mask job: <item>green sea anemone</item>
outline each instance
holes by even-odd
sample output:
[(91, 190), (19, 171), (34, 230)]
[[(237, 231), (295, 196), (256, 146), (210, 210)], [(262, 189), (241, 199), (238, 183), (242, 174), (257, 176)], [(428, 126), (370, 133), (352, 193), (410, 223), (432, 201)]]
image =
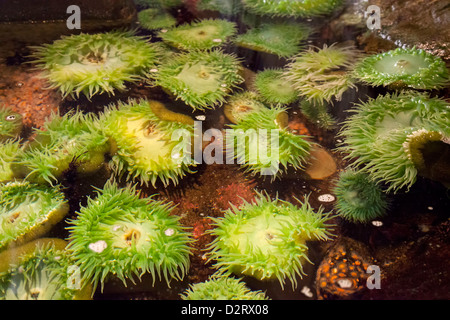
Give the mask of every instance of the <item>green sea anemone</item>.
[[(186, 121), (187, 116), (177, 115), (165, 109), (164, 105), (156, 101), (141, 100), (140, 102), (132, 101), (126, 104), (122, 102), (115, 106), (106, 109), (100, 117), (100, 122), (106, 135), (110, 136), (117, 147), (117, 152), (112, 158), (110, 164), (119, 177), (126, 173), (128, 179), (138, 179), (141, 183), (146, 185), (150, 183), (154, 186), (159, 179), (166, 187), (171, 181), (175, 184), (187, 173), (191, 173), (190, 165), (191, 139), (194, 135), (192, 124), (187, 124), (179, 121)], [(182, 136), (183, 140), (171, 139), (177, 132), (188, 133), (188, 137)]]
[(5, 140), (17, 138), (20, 134), (23, 126), (22, 120), (22, 116), (20, 114), (13, 111), (8, 108), (0, 106), (0, 142), (4, 142)]
[(148, 30), (157, 30), (165, 28), (169, 28), (176, 25), (177, 21), (171, 14), (163, 10), (154, 8), (149, 8), (138, 12), (138, 20), (141, 27)]
[(242, 0), (245, 8), (255, 13), (260, 14), (275, 16), (307, 17), (315, 16), (326, 15), (331, 13), (343, 4), (344, 0), (295, 0), (297, 1), (289, 0)]
[(115, 276), (125, 283), (127, 279), (133, 281), (134, 276), (140, 277), (145, 273), (149, 272), (154, 280), (163, 278), (169, 284), (171, 279), (182, 279), (189, 269), (189, 239), (188, 234), (178, 222), (179, 217), (170, 214), (172, 205), (150, 198), (141, 198), (139, 193), (134, 186), (119, 188), (114, 182), (108, 181), (102, 190), (98, 190), (96, 199), (89, 198), (86, 206), (81, 208), (76, 219), (70, 222), (69, 244), (67, 249), (76, 261), (76, 265), (80, 268), (82, 279), (93, 283), (95, 288), (99, 282), (103, 285), (108, 276)]
[(163, 41), (180, 50), (206, 50), (221, 46), (227, 42), (230, 37), (234, 36), (237, 31), (236, 23), (222, 19), (205, 19), (199, 21), (174, 27), (168, 30), (161, 30), (158, 34)]
[(294, 102), (298, 99), (298, 93), (290, 82), (283, 79), (283, 69), (267, 69), (257, 73), (255, 79), (255, 84), (256, 90), (266, 103), (277, 105), (285, 105)]
[(264, 23), (257, 27), (249, 29), (246, 33), (238, 35), (235, 40), (235, 42), (238, 46), (258, 51), (274, 54), (280, 57), (289, 57), (298, 53), (302, 47), (301, 42), (307, 39), (311, 32), (310, 28), (300, 23)]
[(387, 201), (385, 195), (377, 184), (371, 180), (368, 174), (364, 172), (359, 172), (352, 169), (340, 173), (339, 177), (333, 190), (336, 197), (335, 207), (338, 214), (345, 219), (353, 222), (366, 223), (385, 215), (387, 207)]
[(396, 191), (404, 187), (408, 189), (414, 184), (424, 162), (422, 156), (426, 149), (434, 143), (442, 144), (450, 135), (450, 128), (449, 123), (450, 119), (448, 103), (438, 98), (430, 98), (426, 93), (412, 92), (402, 92), (378, 97), (356, 106), (355, 113), (346, 120), (339, 135), (343, 138), (344, 142), (339, 149), (348, 155), (345, 157), (354, 159), (354, 167), (360, 166), (363, 171), (369, 173), (373, 180), (385, 182), (388, 186), (387, 191)]
[(80, 111), (66, 113), (64, 116), (54, 115), (44, 125), (42, 129), (35, 129), (35, 136), (34, 140), (27, 144), (13, 165), (13, 169), (16, 175), (20, 177), (25, 177), (32, 181), (40, 183), (53, 183), (62, 177), (63, 173), (70, 169), (71, 165), (75, 166), (78, 173), (86, 175), (96, 171), (105, 163), (105, 156), (109, 153), (113, 152), (113, 147), (108, 138), (97, 126), (96, 118), (90, 114), (84, 114)]
[(350, 88), (355, 88), (354, 81), (351, 75), (353, 64), (360, 58), (360, 53), (355, 47), (342, 47), (334, 44), (330, 46), (324, 45), (323, 49), (311, 47), (306, 51), (294, 56), (286, 67), (284, 78), (292, 83), (293, 87), (306, 99), (318, 103), (331, 102), (332, 98), (340, 100), (344, 92)]
[(155, 79), (153, 84), (162, 87), (177, 98), (182, 100), (194, 110), (203, 110), (206, 108), (213, 108), (215, 105), (224, 103), (227, 97), (235, 87), (244, 81), (240, 74), (241, 66), (239, 60), (233, 55), (224, 53), (220, 50), (216, 49), (210, 52), (198, 51), (194, 51), (177, 55), (171, 60), (161, 65), (159, 69), (154, 74)]
[(271, 175), (273, 179), (277, 177), (289, 168), (298, 169), (304, 168), (305, 163), (308, 159), (310, 150), (314, 143), (308, 140), (307, 136), (294, 134), (288, 127), (288, 115), (285, 108), (279, 107), (272, 108), (263, 108), (257, 112), (253, 112), (247, 115), (236, 124), (230, 124), (232, 135), (227, 135), (226, 144), (227, 156), (233, 155), (237, 162), (245, 167), (247, 172), (264, 175)]
[(244, 118), (251, 113), (259, 111), (266, 108), (264, 104), (259, 100), (259, 96), (255, 92), (247, 91), (243, 91), (233, 95), (229, 98), (227, 102), (224, 106), (224, 114), (232, 123), (236, 124), (240, 122)]
[(91, 290), (90, 286), (84, 286), (79, 282), (77, 270), (73, 265), (73, 261), (64, 249), (66, 244), (65, 240), (54, 238), (45, 238), (36, 240), (20, 247), (5, 251), (0, 254), (0, 300), (68, 300), (87, 299), (87, 293)]
[(322, 214), (324, 208), (314, 211), (308, 201), (308, 196), (306, 196), (304, 202), (298, 201), (300, 206), (279, 199), (271, 200), (269, 196), (260, 194), (254, 203), (245, 202), (238, 208), (234, 206), (225, 212), (224, 218), (213, 218), (216, 227), (210, 233), (216, 237), (210, 245), (210, 260), (216, 260), (215, 267), (221, 269), (217, 272), (227, 274), (232, 273), (252, 276), (260, 280), (278, 279), (283, 287), (287, 277), (291, 282), (294, 289), (297, 283), (296, 277), (304, 275), (303, 266), (305, 262), (310, 262), (307, 255), (308, 251), (306, 241), (315, 240), (329, 240), (331, 235), (329, 222), (330, 214)]
[(319, 127), (328, 130), (334, 128), (336, 124), (336, 120), (333, 116), (328, 109), (328, 104), (325, 102), (320, 102), (314, 103), (316, 102), (306, 100), (302, 100), (299, 106), (303, 115), (310, 121), (315, 124)]
[(2, 182), (14, 179), (15, 175), (14, 171), (12, 169), (11, 165), (17, 157), (20, 151), (21, 146), (19, 140), (8, 140), (0, 144), (0, 182)]
[(89, 99), (96, 94), (106, 93), (113, 95), (115, 90), (126, 90), (126, 82), (133, 82), (141, 80), (147, 72), (158, 64), (162, 54), (159, 45), (149, 42), (142, 37), (135, 36), (132, 31), (126, 32), (111, 32), (95, 34), (81, 34), (62, 37), (51, 44), (46, 44), (40, 47), (36, 47), (33, 56), (38, 67), (43, 71), (42, 75), (50, 84), (50, 88), (58, 88), (64, 97), (70, 95), (78, 98), (81, 92)]
[(134, 0), (135, 3), (140, 6), (148, 8), (160, 8), (169, 9), (175, 7), (180, 6), (183, 4), (183, 0)]
[(356, 78), (370, 85), (383, 86), (388, 86), (419, 89), (436, 89), (441, 88), (449, 84), (450, 74), (444, 61), (439, 57), (431, 54), (419, 49), (409, 49), (397, 48), (397, 49), (370, 56), (364, 59), (356, 65), (353, 73)]
[(240, 13), (242, 9), (242, 5), (240, 0), (198, 0), (197, 3), (197, 10), (206, 10), (217, 11), (224, 15), (231, 16)]
[(259, 291), (252, 291), (247, 287), (245, 283), (240, 280), (233, 277), (225, 276), (220, 276), (212, 275), (209, 280), (191, 285), (180, 297), (184, 300), (268, 300), (264, 292)]
[(37, 238), (45, 234), (57, 223), (62, 220), (69, 210), (69, 207), (64, 195), (59, 186), (50, 187), (34, 184), (27, 181), (13, 181), (0, 184), (0, 251), (8, 247), (16, 246)]

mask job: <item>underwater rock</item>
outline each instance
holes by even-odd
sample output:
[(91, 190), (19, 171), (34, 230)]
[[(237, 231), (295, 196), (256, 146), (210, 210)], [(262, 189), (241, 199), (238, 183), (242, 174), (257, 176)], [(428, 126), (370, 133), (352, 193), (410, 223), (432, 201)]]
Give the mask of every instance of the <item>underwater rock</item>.
[(376, 5), (380, 7), (380, 22), (381, 24), (380, 37), (386, 39), (400, 47), (405, 45), (410, 47), (414, 46), (419, 49), (423, 49), (434, 55), (439, 56), (448, 61), (450, 60), (450, 47), (447, 40), (450, 39), (450, 8), (447, 1), (411, 0), (398, 1), (396, 0), (375, 0), (370, 2), (371, 5)]
[(310, 179), (318, 180), (322, 180), (332, 175), (336, 172), (337, 168), (336, 162), (330, 152), (324, 148), (320, 146), (313, 146), (310, 152), (310, 157), (307, 164), (305, 168), (305, 172)]

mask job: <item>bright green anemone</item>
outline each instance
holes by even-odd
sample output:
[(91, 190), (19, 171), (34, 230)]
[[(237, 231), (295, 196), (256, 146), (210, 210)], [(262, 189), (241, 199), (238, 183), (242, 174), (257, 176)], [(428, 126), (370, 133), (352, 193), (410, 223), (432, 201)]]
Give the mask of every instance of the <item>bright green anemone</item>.
[(52, 184), (56, 181), (61, 179), (64, 173), (73, 166), (79, 174), (90, 174), (96, 171), (103, 166), (107, 154), (113, 152), (113, 147), (108, 138), (102, 131), (98, 129), (96, 118), (90, 114), (84, 114), (80, 111), (69, 112), (63, 116), (55, 115), (45, 123), (42, 129), (35, 129), (35, 138), (25, 146), (15, 162), (12, 166), (16, 175), (20, 177), (25, 177), (31, 181), (39, 183), (47, 183)]
[(260, 291), (251, 291), (244, 282), (233, 277), (225, 276), (213, 275), (206, 281), (200, 283), (192, 284), (190, 286), (181, 297), (184, 300), (269, 300), (264, 293)]
[(329, 111), (328, 103), (324, 102), (316, 102), (305, 100), (305, 99), (300, 102), (299, 106), (303, 115), (310, 121), (319, 127), (328, 130), (334, 128), (336, 125), (336, 120), (333, 116)]
[(126, 90), (126, 82), (133, 82), (141, 80), (147, 72), (158, 64), (162, 54), (159, 45), (149, 42), (142, 37), (135, 36), (132, 32), (108, 32), (96, 34), (81, 34), (62, 37), (51, 44), (46, 44), (40, 47), (36, 47), (33, 56), (37, 65), (42, 71), (42, 76), (49, 81), (50, 87), (59, 89), (64, 97), (70, 95), (78, 98), (81, 93), (89, 98), (97, 94), (107, 93), (113, 95), (115, 90)]
[(15, 140), (8, 140), (0, 144), (0, 182), (2, 182), (14, 179), (15, 175), (14, 171), (12, 169), (11, 165), (15, 160), (20, 151), (21, 146), (19, 141)]
[(369, 85), (403, 87), (418, 89), (439, 89), (449, 84), (450, 74), (444, 61), (439, 57), (431, 54), (419, 49), (409, 49), (397, 48), (397, 49), (370, 56), (364, 59), (356, 65), (353, 73), (355, 77)]
[(366, 223), (385, 215), (387, 207), (387, 203), (385, 195), (377, 184), (373, 181), (372, 181), (367, 173), (350, 169), (340, 173), (339, 177), (333, 190), (336, 197), (335, 207), (338, 214), (345, 219), (357, 223)]
[(250, 113), (257, 112), (267, 107), (259, 100), (259, 96), (255, 92), (247, 91), (243, 91), (238, 93), (237, 93), (230, 97), (227, 102), (224, 106), (224, 114), (232, 123), (237, 124)]
[(269, 196), (260, 194), (253, 204), (246, 202), (238, 208), (234, 206), (225, 212), (224, 218), (213, 218), (216, 227), (210, 233), (216, 237), (209, 246), (210, 252), (210, 260), (216, 261), (215, 267), (221, 269), (217, 272), (227, 274), (231, 273), (247, 275), (262, 280), (278, 279), (283, 287), (286, 279), (289, 279), (294, 289), (297, 283), (297, 276), (304, 276), (303, 266), (306, 262), (310, 262), (307, 255), (308, 251), (306, 241), (315, 240), (329, 240), (331, 235), (328, 222), (332, 217), (328, 214), (322, 214), (324, 208), (314, 211), (308, 201), (308, 197), (297, 206), (289, 202), (277, 199), (272, 201)]
[(279, 176), (289, 168), (298, 169), (304, 168), (309, 156), (309, 153), (314, 143), (308, 140), (307, 136), (297, 134), (291, 131), (288, 126), (288, 115), (285, 108), (279, 107), (272, 108), (263, 108), (259, 111), (249, 113), (236, 124), (230, 124), (231, 131), (227, 132), (226, 144), (227, 156), (233, 155), (237, 162), (245, 167), (247, 171), (254, 174), (269, 175), (273, 179)]
[(183, 0), (134, 0), (137, 5), (148, 8), (153, 8), (168, 9), (183, 5)]
[[(18, 248), (2, 252), (0, 255), (0, 300), (65, 300), (86, 299), (86, 293), (91, 288), (83, 286), (80, 280), (78, 271), (73, 263), (73, 260), (64, 249), (66, 243), (64, 240), (53, 238), (47, 238), (34, 241)], [(7, 265), (3, 260), (11, 262)]]
[(261, 96), (265, 102), (276, 105), (284, 105), (292, 103), (298, 99), (298, 93), (290, 82), (283, 79), (283, 69), (267, 69), (257, 73), (255, 79), (255, 86), (257, 91)]
[(230, 16), (240, 13), (242, 9), (242, 5), (240, 0), (199, 0), (196, 2), (197, 10), (206, 10), (217, 11), (224, 15)]
[(98, 190), (96, 198), (89, 198), (86, 206), (81, 208), (76, 219), (71, 221), (69, 240), (67, 249), (74, 258), (81, 271), (82, 279), (93, 283), (95, 289), (99, 281), (103, 285), (109, 276), (116, 276), (126, 284), (126, 280), (134, 281), (134, 276), (140, 278), (145, 273), (150, 273), (154, 281), (163, 279), (169, 284), (171, 279), (181, 280), (189, 269), (189, 246), (190, 240), (188, 234), (178, 222), (179, 217), (170, 214), (172, 205), (150, 198), (141, 198), (135, 187), (128, 186), (120, 189), (114, 182), (108, 181), (102, 190)]
[(235, 23), (233, 22), (221, 19), (205, 19), (189, 24), (185, 24), (166, 30), (161, 30), (157, 35), (165, 42), (176, 48), (183, 50), (205, 50), (224, 45), (230, 37), (234, 36), (237, 28)]
[(20, 245), (43, 235), (47, 232), (57, 223), (61, 221), (68, 212), (69, 208), (67, 201), (59, 186), (50, 187), (34, 184), (27, 181), (13, 181), (0, 184), (0, 251), (8, 247)]
[(311, 32), (311, 30), (305, 25), (298, 23), (264, 23), (255, 28), (249, 29), (246, 33), (238, 35), (235, 40), (235, 43), (239, 46), (257, 51), (260, 51), (276, 55), (280, 57), (289, 57), (298, 53), (302, 47), (301, 42), (307, 39)]
[(346, 158), (351, 158), (355, 160), (352, 166), (359, 167), (370, 175), (373, 180), (385, 182), (388, 186), (387, 191), (397, 191), (404, 187), (408, 189), (415, 183), (417, 175), (425, 164), (423, 156), (428, 146), (432, 146), (436, 143), (444, 145), (444, 141), (450, 137), (450, 113), (447, 102), (438, 98), (430, 98), (426, 93), (412, 92), (403, 92), (390, 95), (380, 96), (359, 105), (352, 111), (356, 112), (346, 120), (340, 134), (345, 143), (340, 146), (340, 150), (347, 154)]
[(141, 27), (148, 30), (158, 30), (164, 28), (168, 28), (172, 27), (177, 23), (176, 19), (169, 13), (162, 9), (153, 8), (149, 8), (138, 12), (138, 20)]
[(174, 116), (173, 121), (164, 118), (169, 113), (162, 104), (156, 101), (141, 100), (140, 102), (132, 101), (108, 108), (100, 117), (100, 123), (106, 135), (110, 136), (117, 146), (117, 152), (113, 155), (110, 165), (119, 177), (126, 174), (128, 180), (139, 180), (141, 184), (150, 184), (155, 185), (158, 180), (166, 186), (171, 182), (175, 184), (187, 173), (191, 173), (191, 140), (194, 135), (194, 125), (178, 122), (184, 118), (180, 116)]
[(8, 108), (0, 106), (0, 142), (3, 142), (9, 139), (17, 138), (20, 134), (23, 126), (22, 119), (22, 115)]
[(242, 0), (244, 7), (255, 13), (260, 14), (275, 16), (307, 17), (325, 15), (331, 13), (342, 5), (344, 1), (342, 0)]
[(154, 85), (160, 86), (178, 99), (180, 99), (194, 110), (203, 110), (206, 108), (212, 108), (225, 102), (227, 97), (233, 89), (243, 82), (244, 80), (240, 74), (241, 68), (239, 60), (233, 55), (227, 54), (217, 49), (210, 52), (198, 51), (194, 51), (180, 54), (160, 66), (159, 70), (155, 70), (153, 77), (155, 78)]
[(298, 91), (299, 95), (310, 101), (317, 103), (331, 102), (334, 99), (339, 101), (342, 97), (343, 93), (350, 88), (355, 88), (355, 81), (352, 77), (351, 71), (355, 62), (360, 58), (360, 52), (355, 48), (350, 46), (344, 47), (334, 44), (330, 46), (324, 45), (322, 49), (311, 47), (306, 51), (300, 53), (293, 57), (287, 66), (284, 75), (284, 79), (291, 82), (294, 89)]

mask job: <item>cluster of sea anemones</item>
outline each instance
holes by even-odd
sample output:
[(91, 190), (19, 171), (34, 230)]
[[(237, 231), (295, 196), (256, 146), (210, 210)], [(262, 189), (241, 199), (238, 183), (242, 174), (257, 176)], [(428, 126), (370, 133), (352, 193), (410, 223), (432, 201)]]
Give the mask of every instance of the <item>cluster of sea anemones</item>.
[[(313, 29), (293, 19), (329, 15), (341, 6), (343, 0), (291, 1), (263, 0), (197, 0), (198, 9), (218, 11), (228, 17), (243, 8), (256, 15), (293, 18), (289, 22), (278, 20), (239, 25), (244, 19), (203, 19), (181, 23), (168, 9), (182, 5), (181, 0), (161, 1), (139, 0), (139, 30), (70, 35), (35, 48), (31, 58), (50, 88), (59, 91), (63, 97), (76, 101), (83, 95), (89, 100), (98, 95), (113, 95), (137, 83), (159, 88), (154, 92), (177, 101), (169, 107), (152, 97), (115, 102), (96, 114), (79, 110), (51, 116), (42, 127), (32, 130), (30, 139), (22, 139), (22, 115), (6, 108), (0, 107), (0, 299), (66, 299), (89, 298), (111, 278), (118, 278), (126, 285), (149, 274), (153, 280), (169, 284), (173, 280), (181, 280), (189, 273), (192, 238), (169, 203), (143, 194), (140, 189), (177, 184), (187, 173), (193, 173), (192, 141), (197, 138), (190, 112), (202, 113), (222, 105), (230, 131), (224, 146), (248, 173), (278, 177), (291, 170), (304, 170), (318, 149), (313, 137), (299, 133), (289, 126), (289, 108), (300, 100), (300, 110), (314, 124), (327, 129), (334, 128), (337, 121), (326, 111), (335, 102), (341, 100), (345, 92), (360, 85), (386, 87), (386, 91), (407, 89), (438, 90), (449, 83), (449, 73), (443, 60), (422, 50), (401, 48), (364, 57), (356, 47), (336, 44), (303, 48)], [(389, 92), (356, 105), (342, 127), (338, 137), (343, 140), (338, 149), (351, 164), (335, 179), (335, 215), (310, 204), (308, 195), (295, 203), (260, 193), (254, 201), (235, 206), (212, 218), (211, 238), (204, 260), (212, 263), (218, 272), (206, 281), (192, 285), (181, 295), (181, 299), (268, 299), (263, 292), (250, 290), (244, 281), (233, 276), (252, 277), (260, 281), (278, 280), (283, 289), (287, 280), (295, 287), (305, 272), (311, 241), (332, 239), (332, 221), (336, 216), (354, 223), (365, 223), (387, 214), (388, 204), (385, 193), (411, 187), (420, 173), (429, 176), (430, 153), (447, 155), (450, 136), (448, 102), (419, 91)], [(320, 266), (316, 282), (321, 292), (338, 294), (340, 284), (359, 290), (366, 262), (354, 253), (347, 259), (340, 249)], [(64, 185), (69, 172), (87, 178), (101, 169), (112, 177), (77, 209), (69, 205), (68, 192)], [(265, 57), (274, 55), (283, 66), (268, 66), (255, 72), (252, 84), (242, 58), (232, 51), (232, 45)], [(70, 213), (64, 229), (68, 239), (41, 238)], [(336, 265), (339, 278), (348, 275), (348, 279), (337, 279), (330, 268)], [(153, 37), (138, 35), (143, 29), (152, 31)], [(183, 106), (189, 112), (179, 113), (170, 109)]]

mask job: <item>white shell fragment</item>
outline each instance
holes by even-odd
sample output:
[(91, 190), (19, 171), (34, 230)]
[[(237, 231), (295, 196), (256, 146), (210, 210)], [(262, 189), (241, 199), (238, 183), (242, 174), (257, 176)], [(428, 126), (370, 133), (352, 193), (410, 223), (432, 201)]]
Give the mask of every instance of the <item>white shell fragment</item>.
[(309, 287), (305, 286), (304, 285), (301, 291), (301, 293), (303, 293), (306, 297), (311, 298), (313, 297), (313, 293), (311, 291)]
[(375, 225), (373, 226), (379, 227), (383, 226), (383, 222), (378, 220), (374, 220), (371, 222), (373, 224), (371, 225)]
[(323, 194), (319, 196), (318, 195), (318, 200), (321, 202), (331, 202), (335, 201), (335, 196), (334, 196), (330, 194)]
[(166, 236), (170, 236), (174, 235), (175, 231), (174, 229), (170, 228), (169, 228), (165, 230), (164, 233)]
[(343, 289), (348, 289), (352, 287), (352, 285), (353, 285), (351, 280), (347, 279), (339, 279), (337, 282), (339, 286)]
[(103, 251), (107, 248), (107, 244), (104, 240), (100, 240), (94, 243), (90, 243), (88, 247), (89, 247), (89, 249), (97, 253), (101, 253)]

